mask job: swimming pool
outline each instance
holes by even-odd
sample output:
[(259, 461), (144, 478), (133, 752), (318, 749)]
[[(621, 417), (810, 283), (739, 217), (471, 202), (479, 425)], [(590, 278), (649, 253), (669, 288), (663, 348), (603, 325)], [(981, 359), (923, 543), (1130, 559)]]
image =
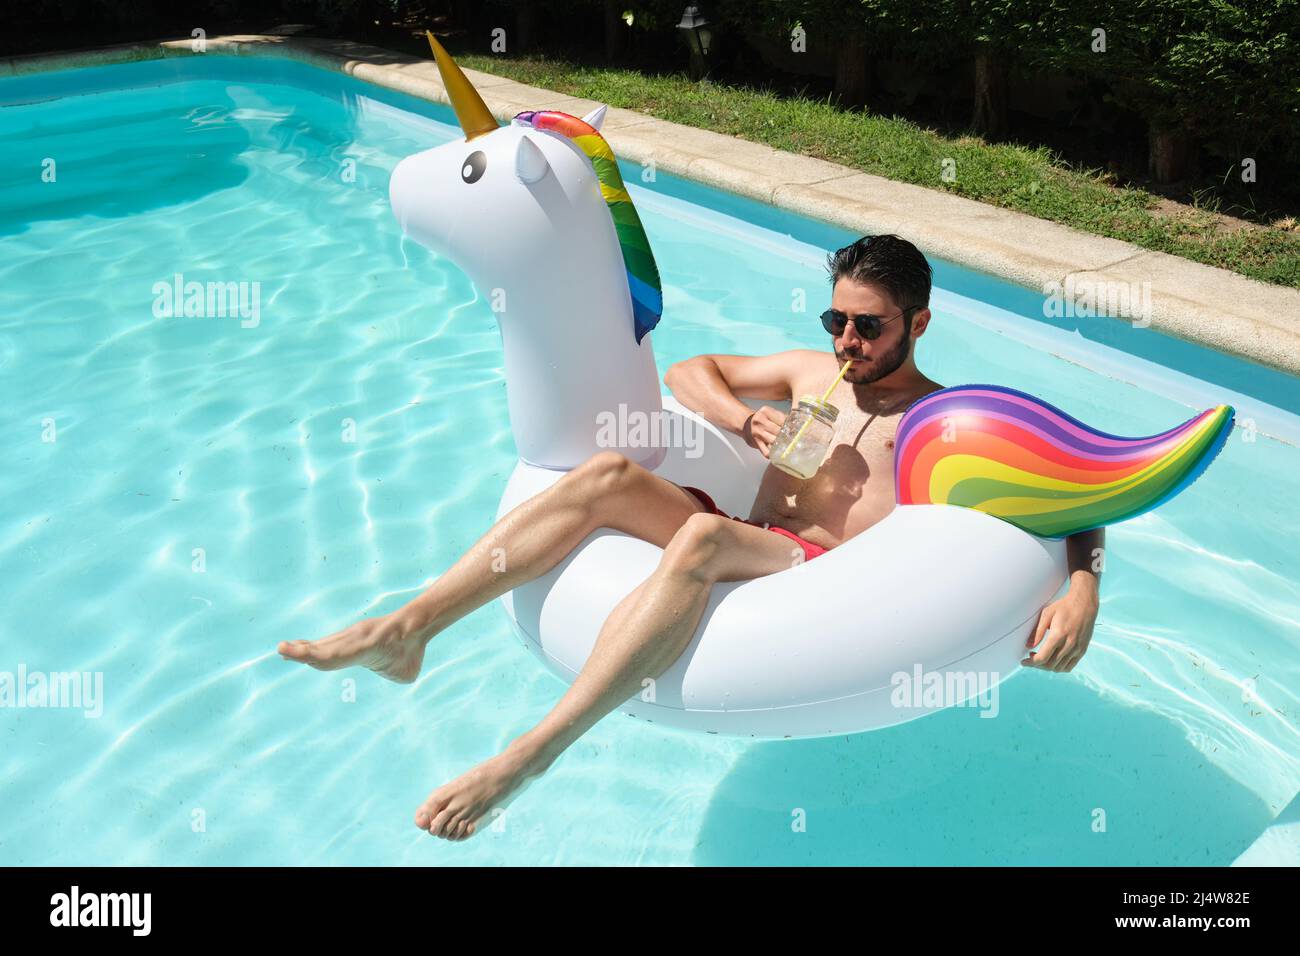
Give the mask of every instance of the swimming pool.
[[(455, 267), (401, 237), (387, 204), (387, 176), (400, 157), (459, 135), (447, 109), (287, 61), (205, 56), (0, 80), (0, 205), (0, 367), (7, 466), (0, 478), (0, 672), (102, 674), (102, 715), (33, 706), (0, 708), (0, 864), (931, 863), (1221, 864), (1233, 860), (1300, 787), (1296, 474), (1300, 472), (1295, 381), (1106, 319), (1045, 323), (1035, 295), (942, 263), (921, 366), (939, 382), (993, 381), (1034, 392), (1103, 430), (1149, 434), (1225, 399), (1259, 427), (1236, 435), (1196, 488), (1156, 512), (1111, 530), (1101, 618), (1091, 651), (1073, 675), (1023, 674), (1002, 687), (998, 720), (961, 708), (873, 734), (784, 743), (692, 736), (610, 715), (511, 807), (503, 827), (456, 846), (428, 839), (410, 821), (428, 791), (490, 755), (543, 714), (562, 689), (515, 640), (496, 605), (482, 609), (433, 642), (419, 683), (399, 688), (366, 674), (318, 674), (280, 661), (273, 648), (284, 637), (314, 637), (406, 599), (449, 564), (489, 523), (516, 456), (506, 418), (499, 339), (490, 310)], [(704, 351), (760, 352), (824, 345), (817, 321), (824, 251), (856, 236), (664, 175), (635, 194), (665, 281), (665, 318), (653, 337), (659, 367)], [(223, 317), (169, 315), (177, 274), (185, 282), (245, 284), (252, 309)], [(791, 315), (793, 290), (807, 289), (809, 313)]]

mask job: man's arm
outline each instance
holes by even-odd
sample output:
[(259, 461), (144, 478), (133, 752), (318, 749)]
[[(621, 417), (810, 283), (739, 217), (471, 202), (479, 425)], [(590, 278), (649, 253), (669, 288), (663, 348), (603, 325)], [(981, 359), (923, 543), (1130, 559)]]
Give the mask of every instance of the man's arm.
[(1033, 649), (1029, 657), (1023, 664), (1059, 672), (1071, 671), (1088, 649), (1099, 608), (1099, 583), (1104, 561), (1105, 528), (1070, 535), (1066, 540), (1069, 587), (1064, 597), (1049, 604), (1042, 610), (1037, 627), (1027, 646)]
[(764, 406), (755, 412), (741, 398), (779, 400), (791, 400), (794, 380), (800, 368), (805, 366), (809, 358), (802, 350), (757, 357), (715, 354), (699, 356), (671, 365), (664, 376), (665, 384), (682, 404), (718, 426), (742, 437), (750, 444), (766, 454), (785, 417), (780, 411)]

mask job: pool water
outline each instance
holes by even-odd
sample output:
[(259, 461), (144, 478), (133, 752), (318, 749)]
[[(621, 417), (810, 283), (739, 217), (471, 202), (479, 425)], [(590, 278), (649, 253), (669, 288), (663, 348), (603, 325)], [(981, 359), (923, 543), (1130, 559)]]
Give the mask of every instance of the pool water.
[[(799, 742), (761, 742), (673, 732), (614, 714), (604, 720), (516, 802), (497, 827), (459, 846), (427, 838), (410, 821), (427, 792), (496, 751), (542, 716), (563, 689), (513, 637), (498, 605), (485, 607), (435, 640), (418, 683), (395, 687), (366, 672), (322, 674), (279, 660), (278, 640), (319, 636), (416, 595), (488, 526), (516, 456), (507, 421), (499, 337), (489, 308), (455, 266), (402, 237), (387, 205), (387, 176), (401, 157), (460, 135), (447, 110), (286, 61), (208, 57), (0, 80), (0, 228), (0, 608), (0, 671), (102, 673), (102, 716), (75, 709), (0, 707), (0, 864), (767, 864), (1229, 864), (1300, 788), (1300, 519), (1294, 506), (1300, 464), (1295, 413), (1203, 379), (1024, 315), (1025, 292), (938, 263), (934, 321), (919, 350), (923, 370), (942, 383), (996, 382), (1038, 394), (1102, 430), (1151, 434), (1225, 399), (1261, 426), (1239, 430), (1196, 486), (1160, 510), (1111, 530), (1101, 616), (1091, 651), (1072, 675), (1025, 673), (1003, 685), (997, 720), (963, 707), (880, 732)], [(700, 352), (761, 352), (826, 345), (816, 317), (828, 295), (822, 263), (827, 247), (856, 237), (770, 209), (745, 219), (736, 200), (664, 177), (632, 188), (665, 278), (665, 318), (652, 337), (659, 367)], [(256, 318), (155, 315), (175, 274), (187, 281), (249, 283), (260, 304)], [(1223, 359), (1179, 344), (1169, 349), (1220, 370)], [(1237, 362), (1235, 382), (1280, 381)], [(1158, 355), (1161, 336), (1143, 329), (1140, 347)], [(863, 568), (860, 604), (871, 605), (871, 569)], [(795, 290), (806, 290), (807, 312), (792, 312)], [(942, 601), (942, 567), (928, 584)]]

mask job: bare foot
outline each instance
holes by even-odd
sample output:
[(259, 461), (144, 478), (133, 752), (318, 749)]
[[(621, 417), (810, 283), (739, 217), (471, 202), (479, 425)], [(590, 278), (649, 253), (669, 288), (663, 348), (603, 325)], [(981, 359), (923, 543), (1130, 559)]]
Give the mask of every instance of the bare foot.
[(426, 644), (433, 632), (430, 627), (419, 627), (407, 618), (394, 614), (365, 620), (317, 641), (300, 640), (280, 642), (276, 650), (286, 659), (304, 663), (317, 669), (329, 671), (355, 665), (364, 666), (384, 677), (399, 683), (412, 683), (420, 672)]
[(541, 773), (541, 769), (531, 769), (528, 757), (508, 750), (483, 762), (450, 782), (436, 789), (418, 809), (415, 816), (415, 825), (431, 834), (452, 841), (464, 840), (478, 832), (480, 821), (494, 809), (503, 809), (524, 786)]

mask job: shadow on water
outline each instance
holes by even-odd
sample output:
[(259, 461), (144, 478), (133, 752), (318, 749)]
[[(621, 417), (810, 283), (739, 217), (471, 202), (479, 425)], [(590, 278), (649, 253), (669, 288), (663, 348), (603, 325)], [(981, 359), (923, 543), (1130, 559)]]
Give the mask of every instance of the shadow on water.
[(195, 98), (193, 85), (171, 84), (115, 95), (110, 106), (102, 96), (72, 96), (0, 109), (0, 236), (21, 233), (33, 223), (87, 217), (118, 218), (186, 203), (241, 184), (249, 174), (239, 157), (249, 147), (249, 133), (230, 116), (236, 105), (231, 97), (213, 84), (203, 87), (203, 97)]
[[(407, 133), (412, 119), (415, 124), (408, 151), (439, 144), (456, 128), (450, 108), (289, 60), (212, 55), (147, 61), (0, 78), (0, 236), (21, 233), (33, 223), (84, 217), (115, 218), (183, 204), (244, 183), (250, 171), (240, 157), (253, 145), (294, 159), (305, 173), (335, 178), (343, 151), (354, 144), (358, 115), (383, 124), (391, 114)], [(285, 107), (275, 90), (290, 86), (315, 94)], [(49, 162), (54, 162), (54, 181), (47, 183)], [(253, 84), (268, 85), (250, 94)]]
[[(952, 709), (894, 728), (846, 737), (756, 744), (742, 756), (716, 790), (700, 831), (693, 862), (700, 865), (1227, 865), (1270, 821), (1268, 806), (1191, 746), (1178, 726), (1157, 714), (1107, 702), (1075, 679), (1031, 673), (1002, 686), (999, 717), (981, 719), (974, 709)], [(796, 810), (806, 813), (806, 831), (795, 832)], [(1106, 832), (1093, 832), (1103, 810)]]

